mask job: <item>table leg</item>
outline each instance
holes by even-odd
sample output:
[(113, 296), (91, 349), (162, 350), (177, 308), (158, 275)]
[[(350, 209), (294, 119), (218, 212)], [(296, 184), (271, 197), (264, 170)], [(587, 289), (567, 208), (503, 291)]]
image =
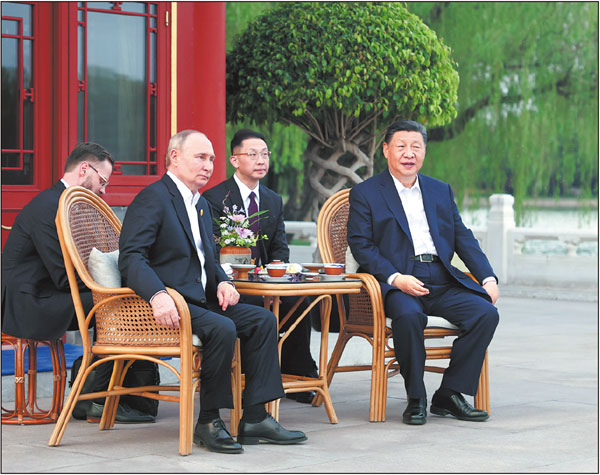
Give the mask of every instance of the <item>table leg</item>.
[[(310, 390), (316, 391), (323, 399), (325, 403), (325, 408), (331, 423), (337, 423), (338, 421), (331, 399), (327, 382), (327, 367), (328, 345), (329, 325), (331, 309), (331, 295), (321, 295), (314, 299), (308, 307), (297, 319), (294, 323), (282, 336), (279, 343), (280, 354), (282, 345), (289, 333), (294, 330), (301, 320), (307, 316), (315, 305), (319, 302), (321, 309), (321, 339), (319, 363), (319, 374), (318, 378), (303, 377), (299, 376), (286, 374), (282, 375), (284, 389), (287, 392), (298, 392)], [(278, 409), (278, 405), (274, 408)]]

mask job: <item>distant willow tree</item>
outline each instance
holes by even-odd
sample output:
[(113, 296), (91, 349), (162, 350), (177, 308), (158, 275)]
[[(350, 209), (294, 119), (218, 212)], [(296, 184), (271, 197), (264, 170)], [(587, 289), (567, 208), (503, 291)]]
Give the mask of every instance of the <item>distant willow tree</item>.
[(258, 124), (278, 122), (295, 125), (311, 136), (303, 159), (311, 165), (299, 210), (312, 209), (313, 218), (318, 204), (338, 190), (355, 184), (373, 174), (375, 153), (380, 147), (385, 129), (393, 119), (408, 118), (420, 121), (434, 127), (446, 124), (456, 115), (458, 76), (449, 50), (423, 22), (399, 3), (358, 3), (324, 2), (320, 3), (284, 3), (253, 20), (237, 38), (227, 57), (227, 120), (233, 122), (252, 120)]
[(458, 95), (457, 118), (446, 126), (430, 128), (430, 142), (424, 170), (453, 184), (458, 196), (473, 195), (485, 196), (494, 192), (514, 193), (518, 206), (528, 197), (598, 197), (598, 2), (417, 2), (407, 4), (409, 9), (420, 16), (452, 49), (461, 79)]

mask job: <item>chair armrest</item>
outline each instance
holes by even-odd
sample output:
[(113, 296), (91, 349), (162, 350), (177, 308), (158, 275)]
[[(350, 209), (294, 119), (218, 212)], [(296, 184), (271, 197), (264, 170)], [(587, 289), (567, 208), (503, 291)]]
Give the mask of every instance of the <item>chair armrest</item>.
[(151, 305), (129, 288), (121, 288), (117, 289), (103, 289), (105, 292), (93, 291), (95, 304), (85, 320), (88, 326), (91, 318), (95, 315), (97, 328), (98, 343), (113, 345), (158, 346), (180, 346), (180, 341), (191, 349), (192, 334), (190, 314), (187, 304), (181, 295), (173, 289), (167, 288), (167, 292), (173, 299), (180, 317), (180, 328), (174, 328), (160, 325), (156, 322)]

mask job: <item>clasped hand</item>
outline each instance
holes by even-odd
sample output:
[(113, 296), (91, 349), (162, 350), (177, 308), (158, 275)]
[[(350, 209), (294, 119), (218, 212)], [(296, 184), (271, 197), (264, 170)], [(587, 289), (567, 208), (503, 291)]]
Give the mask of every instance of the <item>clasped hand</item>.
[(429, 294), (429, 290), (425, 288), (424, 283), (419, 280), (415, 277), (411, 275), (398, 275), (391, 284), (404, 292), (413, 296), (423, 296)]
[[(420, 280), (411, 275), (398, 275), (391, 284), (406, 293), (413, 296), (423, 296), (429, 294), (429, 291)], [(493, 280), (486, 283), (483, 287), (490, 297), (493, 304), (497, 302), (499, 295), (499, 291), (497, 283)]]

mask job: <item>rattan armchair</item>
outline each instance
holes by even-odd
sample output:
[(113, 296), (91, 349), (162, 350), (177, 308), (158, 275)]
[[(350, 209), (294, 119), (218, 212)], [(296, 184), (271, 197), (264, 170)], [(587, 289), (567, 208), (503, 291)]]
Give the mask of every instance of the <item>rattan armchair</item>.
[[(61, 196), (56, 221), (59, 238), (83, 344), (83, 361), (66, 402), (49, 441), (50, 447), (59, 445), (77, 401), (106, 397), (105, 406), (99, 428), (103, 430), (113, 427), (120, 395), (131, 394), (166, 401), (178, 402), (180, 406), (180, 434), (179, 453), (186, 456), (192, 452), (194, 395), (198, 386), (202, 351), (201, 347), (192, 345), (192, 333), (189, 309), (183, 297), (173, 289), (166, 289), (174, 300), (181, 319), (179, 329), (160, 326), (156, 322), (150, 305), (128, 288), (107, 288), (101, 286), (93, 280), (87, 268), (89, 255), (93, 247), (105, 253), (118, 249), (121, 223), (107, 204), (99, 197), (82, 187), (69, 187)], [(123, 380), (129, 367), (137, 359), (152, 361), (172, 371), (178, 377), (179, 385), (148, 386), (131, 388), (123, 387)], [(80, 394), (83, 384), (93, 368), (108, 361), (114, 361), (113, 373), (107, 391)], [(232, 432), (236, 432), (241, 408), (241, 380), (238, 343), (232, 374), (236, 408), (232, 413)], [(76, 279), (76, 272), (87, 287), (92, 291), (94, 306), (86, 316), (83, 308)], [(88, 330), (93, 317), (96, 325), (96, 341), (91, 343)], [(180, 358), (180, 370), (160, 357)], [(178, 392), (178, 395), (162, 394), (166, 392)], [(99, 358), (92, 362), (94, 356)]]
[[(349, 294), (349, 304), (347, 310), (341, 298), (337, 296), (340, 313), (340, 327), (339, 336), (328, 364), (329, 385), (335, 373), (362, 370), (372, 370), (370, 406), (370, 421), (385, 421), (387, 390), (387, 377), (400, 373), (393, 349), (392, 333), (386, 320), (379, 283), (371, 274), (363, 273), (348, 274), (363, 281), (363, 288), (360, 294)], [(323, 262), (345, 262), (348, 245), (347, 240), (347, 225), (349, 210), (349, 190), (345, 189), (336, 193), (327, 200), (320, 211), (317, 224), (318, 246)], [(349, 366), (340, 366), (339, 362), (348, 341), (357, 336), (364, 338), (372, 345), (372, 364)], [(428, 326), (424, 332), (424, 339), (440, 339), (460, 335), (459, 330), (443, 318), (430, 316)], [(487, 352), (481, 371), (477, 395), (475, 397), (475, 407), (490, 412)], [(426, 347), (426, 360), (450, 359), (451, 345)], [(425, 371), (443, 373), (445, 368), (426, 364)], [(320, 403), (318, 396), (314, 403)]]

